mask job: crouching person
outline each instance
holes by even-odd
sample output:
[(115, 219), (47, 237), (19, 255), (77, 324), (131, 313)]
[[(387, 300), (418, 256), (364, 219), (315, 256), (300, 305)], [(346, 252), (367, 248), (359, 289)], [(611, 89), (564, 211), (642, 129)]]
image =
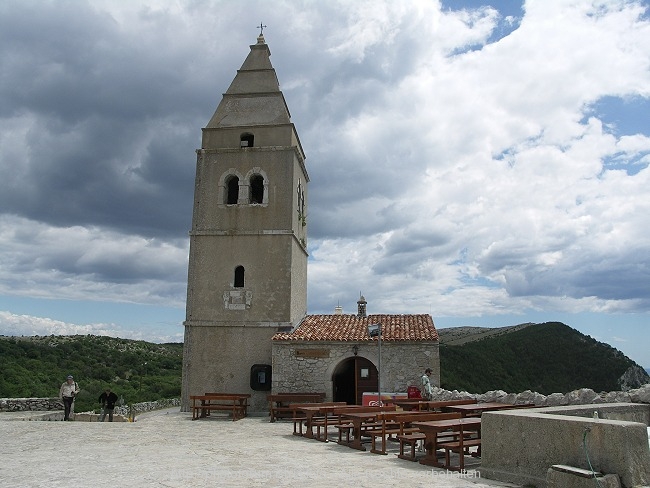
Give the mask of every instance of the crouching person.
[(99, 398), (99, 402), (102, 406), (102, 412), (100, 420), (103, 423), (107, 414), (108, 414), (109, 418), (109, 422), (113, 422), (113, 418), (115, 405), (119, 397), (109, 388), (105, 388), (107, 389), (101, 394)]

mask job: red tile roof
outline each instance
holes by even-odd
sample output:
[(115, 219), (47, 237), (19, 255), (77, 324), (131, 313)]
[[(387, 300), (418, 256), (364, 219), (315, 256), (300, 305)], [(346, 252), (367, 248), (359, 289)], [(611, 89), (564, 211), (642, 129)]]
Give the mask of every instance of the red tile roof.
[(278, 333), (273, 336), (273, 341), (339, 341), (370, 342), (378, 339), (369, 337), (367, 328), (369, 324), (381, 323), (382, 327), (382, 341), (438, 341), (439, 337), (430, 315), (426, 314), (412, 315), (370, 315), (363, 317), (352, 315), (307, 315), (293, 332), (287, 333)]

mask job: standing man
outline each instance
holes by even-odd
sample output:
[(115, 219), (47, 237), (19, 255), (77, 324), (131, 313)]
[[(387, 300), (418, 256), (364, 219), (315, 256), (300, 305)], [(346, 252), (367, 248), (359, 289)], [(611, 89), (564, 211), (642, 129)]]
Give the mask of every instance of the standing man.
[(76, 394), (78, 394), (79, 390), (78, 384), (75, 382), (72, 375), (68, 375), (66, 380), (61, 386), (59, 396), (63, 402), (64, 406), (64, 421), (71, 420), (70, 416), (73, 411), (73, 404)]
[(425, 371), (425, 372), (421, 378), (421, 391), (422, 397), (426, 400), (433, 400), (433, 391), (430, 378), (432, 371), (429, 367)]
[(107, 412), (109, 416), (109, 422), (113, 422), (113, 414), (114, 410), (118, 397), (110, 388), (106, 388), (104, 392), (99, 396), (99, 402), (102, 406), (102, 412), (100, 420), (102, 422), (104, 422)]

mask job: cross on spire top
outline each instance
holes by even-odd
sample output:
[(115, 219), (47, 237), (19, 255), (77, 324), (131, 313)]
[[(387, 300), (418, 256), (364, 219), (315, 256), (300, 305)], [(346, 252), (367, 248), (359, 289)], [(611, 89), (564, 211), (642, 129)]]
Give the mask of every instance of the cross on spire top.
[(260, 28), (260, 36), (264, 35), (263, 34), (263, 28), (264, 28), (268, 27), (261, 22), (259, 26), (256, 27)]

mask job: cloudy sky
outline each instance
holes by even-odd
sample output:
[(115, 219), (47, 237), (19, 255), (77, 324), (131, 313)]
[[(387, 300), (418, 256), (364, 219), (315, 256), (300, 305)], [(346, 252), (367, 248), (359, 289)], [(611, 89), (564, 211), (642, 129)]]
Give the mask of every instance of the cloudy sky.
[(447, 0), (300, 1), (296, 0), (6, 0), (0, 3), (0, 335), (105, 334), (159, 341), (181, 341), (195, 164), (201, 133), (257, 37), (261, 21), (283, 91), (306, 153), (309, 175), (309, 313), (331, 313), (337, 304), (354, 314), (360, 292), (368, 300), (368, 313), (430, 313), (438, 327), (469, 325), (497, 327), (527, 322), (561, 321), (619, 349), (643, 366), (650, 367), (650, 326), (650, 4), (625, 0)]

